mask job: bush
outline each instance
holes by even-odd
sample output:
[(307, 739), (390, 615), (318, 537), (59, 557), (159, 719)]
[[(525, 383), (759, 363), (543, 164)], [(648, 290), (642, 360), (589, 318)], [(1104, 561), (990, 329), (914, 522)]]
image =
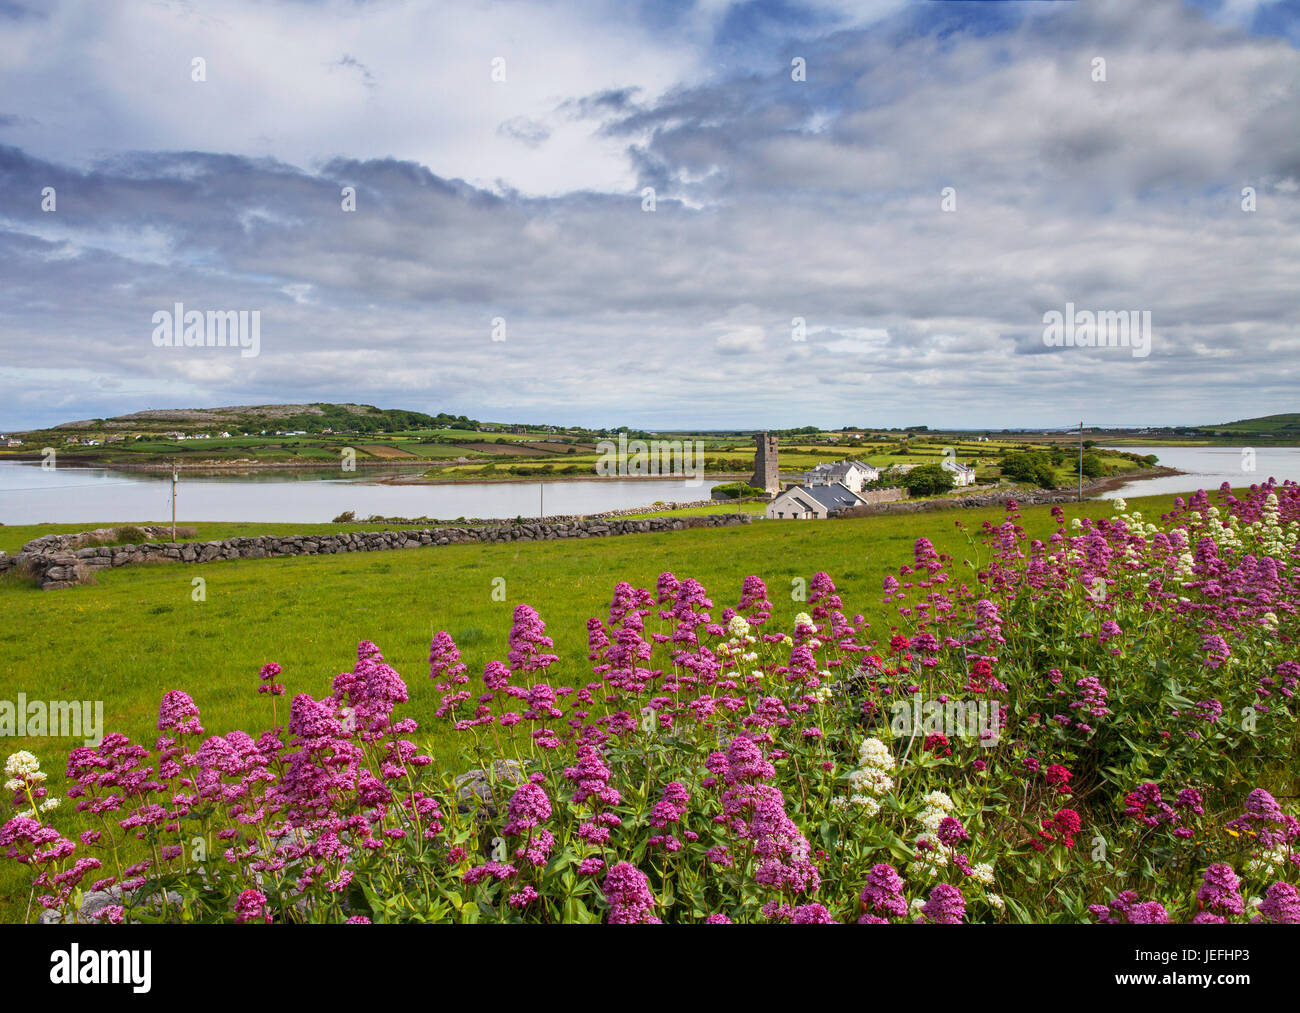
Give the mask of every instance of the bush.
[(1054, 488), (1056, 484), (1055, 474), (1049, 457), (1041, 451), (1008, 452), (1003, 458), (1000, 467), (1003, 475), (1015, 481), (1034, 484), (1046, 489)]
[(927, 464), (913, 468), (902, 476), (901, 483), (912, 497), (941, 494), (955, 487), (955, 478), (953, 473), (939, 464)]
[(750, 497), (761, 497), (766, 495), (766, 490), (738, 481), (718, 485), (713, 488), (712, 493), (719, 497), (725, 497), (731, 499)]
[(1097, 478), (1107, 475), (1112, 472), (1097, 455), (1084, 453), (1081, 463), (1082, 474), (1086, 478)]

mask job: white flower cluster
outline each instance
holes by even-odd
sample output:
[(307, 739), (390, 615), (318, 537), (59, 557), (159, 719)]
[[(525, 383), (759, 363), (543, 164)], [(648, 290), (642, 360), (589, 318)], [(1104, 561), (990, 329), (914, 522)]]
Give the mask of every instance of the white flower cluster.
[(917, 836), (918, 856), (908, 867), (909, 873), (915, 876), (936, 877), (948, 864), (947, 853), (934, 836), (942, 820), (953, 812), (954, 804), (946, 792), (932, 791), (921, 798), (923, 808), (917, 820), (925, 830)]
[[(730, 640), (718, 646), (717, 653), (724, 658), (734, 658), (746, 664), (752, 664), (758, 660), (758, 654), (752, 650), (743, 650), (743, 646), (755, 644), (758, 640), (752, 633), (752, 627), (742, 615), (735, 615), (728, 621), (727, 628), (731, 635)], [(757, 673), (761, 678), (761, 673)]]
[(992, 863), (979, 863), (971, 866), (971, 878), (977, 882), (984, 886), (992, 886), (994, 879), (994, 875)]
[[(24, 749), (10, 755), (5, 764), (5, 774), (7, 779), (4, 785), (5, 790), (15, 793), (25, 793), (45, 782), (47, 775), (40, 770), (39, 761), (35, 755)], [(54, 797), (46, 797), (34, 808), (18, 813), (18, 817), (33, 818), (38, 812), (48, 812), (57, 808), (61, 800)]]
[(21, 750), (10, 755), (5, 764), (5, 774), (10, 779), (5, 786), (7, 790), (17, 790), (21, 785), (15, 783), (19, 779), (28, 783), (45, 781), (46, 775), (40, 771), (38, 758), (29, 751)]
[(735, 615), (728, 621), (728, 630), (734, 642), (753, 643), (754, 639), (751, 634), (751, 627), (748, 621), (742, 615)]
[(846, 800), (842, 795), (832, 799), (832, 807), (841, 811), (851, 804), (865, 810), (868, 816), (875, 816), (880, 810), (879, 797), (891, 792), (894, 786), (892, 772), (895, 768), (895, 762), (889, 747), (879, 739), (874, 737), (863, 740), (858, 753), (859, 766), (848, 775), (851, 794)]

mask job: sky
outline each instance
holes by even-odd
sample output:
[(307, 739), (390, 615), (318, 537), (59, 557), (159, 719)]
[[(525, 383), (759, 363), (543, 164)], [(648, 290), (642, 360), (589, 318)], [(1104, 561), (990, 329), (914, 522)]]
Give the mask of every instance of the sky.
[[(901, 426), (961, 427), (1204, 424), (1300, 409), (1300, 0), (749, 0), (461, 0), (451, 3), (387, 0), (0, 0), (0, 428), (21, 429), (156, 408), (344, 400), (496, 421), (670, 429)], [(258, 355), (221, 347), (158, 347), (156, 313), (184, 309), (259, 313)], [(1150, 313), (1149, 348), (1048, 346), (1044, 317), (1073, 311)]]

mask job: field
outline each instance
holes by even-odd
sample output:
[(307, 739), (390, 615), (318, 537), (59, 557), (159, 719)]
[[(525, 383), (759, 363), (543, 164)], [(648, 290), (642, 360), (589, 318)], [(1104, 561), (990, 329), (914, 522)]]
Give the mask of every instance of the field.
[[(953, 576), (962, 580), (964, 559), (985, 570), (993, 561), (991, 548), (977, 546), (955, 522), (971, 530), (1004, 520), (1001, 509), (807, 523), (763, 523), (736, 529), (496, 546), (472, 545), (366, 554), (213, 563), (199, 567), (135, 566), (103, 573), (94, 586), (40, 593), (12, 575), (0, 584), (6, 624), (0, 636), (12, 659), (0, 681), (0, 699), (103, 700), (105, 728), (148, 744), (156, 734), (159, 700), (170, 690), (183, 688), (194, 698), (209, 736), (269, 725), (269, 697), (257, 695), (258, 672), (267, 662), (279, 662), (288, 693), (326, 697), (335, 674), (354, 667), (358, 642), (374, 640), (410, 690), (403, 714), (420, 722), (419, 747), (431, 756), (436, 771), (454, 774), (471, 764), (464, 737), (434, 717), (442, 694), (427, 678), (430, 639), (439, 630), (451, 635), (472, 675), (503, 656), (516, 605), (526, 602), (539, 612), (559, 658), (545, 671), (548, 684), (580, 686), (590, 680), (586, 619), (605, 614), (617, 579), (651, 589), (665, 570), (701, 581), (720, 607), (741, 597), (741, 578), (761, 574), (773, 604), (771, 622), (777, 630), (791, 630), (795, 614), (809, 610), (809, 583), (819, 570), (831, 574), (847, 613), (863, 612), (862, 639), (869, 649), (886, 652), (899, 616), (881, 601), (881, 586), (909, 560), (918, 537), (954, 559)], [(46, 737), (6, 742), (35, 753), (49, 777), (46, 787), (57, 798), (67, 794), (63, 768), (76, 742)], [(0, 908), (7, 920), (23, 919), (29, 901), (24, 868), (8, 862), (0, 873)], [(1257, 771), (1279, 795), (1294, 795), (1292, 768), (1277, 755)], [(1021, 523), (1028, 539), (1047, 537), (1058, 525), (1046, 507), (1026, 509)], [(199, 525), (199, 538), (258, 533), (275, 525)], [(1064, 506), (1064, 519), (1109, 517), (1111, 503), (1088, 502)], [(90, 825), (70, 810), (55, 813), (54, 824), (69, 836)], [(1173, 507), (1171, 496), (1131, 502), (1151, 518)], [(0, 536), (9, 549), (46, 529), (2, 528)], [(589, 890), (570, 912), (581, 921), (594, 915), (596, 902)], [(191, 580), (200, 575), (205, 583), (204, 601), (195, 601)], [(1078, 916), (1083, 894), (1056, 914)], [(1038, 919), (1049, 909), (1012, 911), (1019, 918)], [(1096, 782), (1097, 771), (1075, 770), (1081, 782)], [(908, 847), (895, 839), (885, 852), (904, 854)], [(322, 531), (351, 526), (316, 525), (293, 529)], [(477, 904), (474, 919), (492, 911)], [(1294, 744), (1293, 726), (1283, 740)]]
[[(600, 440), (616, 441), (615, 435), (538, 429), (515, 432), (447, 427), (397, 428), (378, 433), (314, 432), (281, 436), (271, 432), (220, 437), (220, 425), (199, 427), (212, 438), (176, 440), (153, 432), (117, 426), (75, 430), (50, 430), (26, 434), (22, 448), (0, 448), (0, 458), (32, 458), (49, 446), (66, 460), (123, 468), (166, 468), (173, 460), (182, 467), (239, 469), (290, 466), (328, 470), (348, 461), (352, 466), (400, 469), (403, 481), (470, 482), (594, 476), (605, 455), (597, 451)], [(981, 441), (959, 435), (904, 433), (842, 438), (834, 433), (784, 437), (779, 453), (782, 478), (792, 480), (818, 464), (853, 458), (883, 469), (941, 463), (947, 455), (976, 468), (980, 485), (1002, 482), (1001, 462), (1006, 454), (1040, 447), (1061, 448), (1051, 471), (1056, 483), (1067, 486), (1075, 478), (1077, 465), (1069, 439), (1002, 436)], [(635, 438), (698, 442), (706, 477), (748, 477), (754, 470), (754, 447), (749, 436), (681, 433), (661, 437), (634, 433)], [(1143, 466), (1122, 451), (1087, 448), (1101, 474), (1120, 474)], [(66, 444), (68, 438), (99, 440), (96, 446)], [(629, 466), (627, 457), (616, 459), (621, 472)], [(120, 442), (103, 443), (109, 434), (123, 437)], [(191, 422), (186, 431), (199, 432)]]

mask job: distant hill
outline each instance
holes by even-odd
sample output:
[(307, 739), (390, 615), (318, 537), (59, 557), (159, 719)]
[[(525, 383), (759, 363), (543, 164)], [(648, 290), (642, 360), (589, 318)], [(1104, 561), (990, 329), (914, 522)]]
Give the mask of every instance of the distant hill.
[(1205, 427), (1206, 430), (1222, 433), (1249, 434), (1260, 436), (1285, 437), (1300, 437), (1300, 413), (1287, 413), (1242, 420)]
[(478, 423), (464, 416), (436, 415), (397, 409), (381, 409), (372, 405), (354, 404), (314, 403), (172, 409), (153, 409), (110, 418), (85, 420), (64, 423), (52, 428), (65, 431), (106, 430), (153, 431), (167, 429), (190, 432), (217, 428), (235, 430), (299, 430), (309, 433), (318, 433), (324, 430), (367, 432), (388, 432), (408, 429), (446, 427), (474, 429)]

